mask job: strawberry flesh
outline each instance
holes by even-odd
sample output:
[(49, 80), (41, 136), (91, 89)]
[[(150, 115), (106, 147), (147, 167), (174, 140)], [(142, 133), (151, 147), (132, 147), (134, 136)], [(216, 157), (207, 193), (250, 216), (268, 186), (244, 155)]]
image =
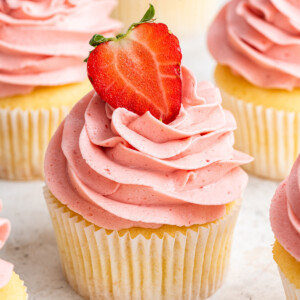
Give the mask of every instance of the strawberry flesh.
[(180, 67), (182, 56), (178, 38), (168, 31), (168, 27), (164, 24), (158, 23), (144, 23), (137, 26), (128, 33), (125, 37), (111, 41), (105, 42), (97, 46), (91, 53), (88, 59), (87, 65), (89, 78), (95, 90), (101, 98), (115, 108), (122, 107), (141, 115), (148, 111), (155, 117), (161, 120), (165, 123), (169, 123), (175, 119), (179, 112), (181, 106), (182, 86), (180, 71)]

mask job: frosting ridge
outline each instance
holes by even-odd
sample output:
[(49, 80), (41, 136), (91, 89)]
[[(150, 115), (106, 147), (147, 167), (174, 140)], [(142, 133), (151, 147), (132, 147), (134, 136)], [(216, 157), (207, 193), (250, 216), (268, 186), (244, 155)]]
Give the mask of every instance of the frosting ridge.
[(271, 223), (274, 234), (279, 243), (296, 259), (300, 262), (300, 155), (299, 155), (292, 169), (290, 174), (286, 180), (284, 180), (278, 188), (272, 200), (270, 215)]
[(291, 90), (296, 87), (300, 87), (300, 60), (298, 54), (300, 50), (300, 22), (299, 24), (300, 12), (299, 5), (296, 1), (274, 0), (232, 0), (224, 6), (213, 22), (208, 32), (208, 47), (211, 53), (218, 63), (229, 66), (234, 73), (243, 77), (253, 84), (265, 88), (277, 88)]
[(86, 77), (86, 67), (83, 61), (90, 49), (88, 42), (93, 33), (110, 34), (120, 28), (120, 23), (110, 18), (110, 13), (117, 4), (117, 0), (44, 0), (40, 1), (26, 0), (4, 0), (0, 4), (0, 97), (29, 93), (35, 86), (48, 86), (61, 85), (83, 81)]
[(133, 227), (158, 228), (164, 224), (182, 226), (211, 222), (224, 216), (226, 204), (240, 198), (247, 181), (247, 176), (238, 166), (250, 162), (250, 157), (233, 149), (233, 131), (236, 126), (233, 116), (222, 109), (220, 92), (212, 84), (205, 82), (197, 83), (191, 72), (182, 66), (183, 100), (180, 113), (174, 121), (169, 124), (165, 124), (155, 118), (148, 112), (141, 116), (122, 108), (113, 109), (107, 104), (93, 91), (84, 97), (73, 109), (61, 125), (49, 144), (45, 160), (45, 175), (47, 186), (56, 198), (94, 224), (107, 229), (118, 230)]

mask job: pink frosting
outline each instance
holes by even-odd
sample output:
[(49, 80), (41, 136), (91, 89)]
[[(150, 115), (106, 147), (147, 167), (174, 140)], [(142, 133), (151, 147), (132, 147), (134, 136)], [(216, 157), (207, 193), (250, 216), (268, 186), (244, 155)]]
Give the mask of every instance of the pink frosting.
[(0, 97), (12, 95), (29, 93), (35, 86), (54, 86), (83, 81), (86, 77), (86, 65), (83, 61), (87, 56), (90, 49), (88, 42), (94, 33), (110, 34), (120, 28), (120, 23), (109, 18), (110, 13), (117, 4), (117, 0), (0, 0)]
[(183, 226), (207, 223), (222, 217), (225, 213), (225, 204), (240, 198), (247, 181), (247, 176), (238, 165), (252, 161), (250, 157), (233, 149), (233, 130), (236, 126), (233, 116), (222, 109), (220, 91), (208, 82), (202, 82), (197, 84), (192, 74), (183, 66), (182, 70), (183, 90), (183, 101), (180, 113), (174, 121), (167, 125), (156, 119), (148, 112), (141, 116), (122, 108), (113, 109), (107, 104), (93, 91), (80, 101), (61, 125), (49, 144), (45, 161), (45, 175), (47, 184), (51, 192), (64, 204), (91, 222), (101, 227), (118, 230), (133, 227), (156, 228), (164, 224)]
[(265, 88), (280, 88), (289, 90), (300, 86), (300, 8), (299, 1), (293, 0), (233, 0), (226, 4), (217, 16), (211, 26), (208, 33), (208, 47), (214, 58), (221, 64), (229, 66), (235, 74), (239, 74), (255, 85)]
[(270, 212), (271, 225), (276, 238), (283, 247), (294, 257), (300, 262), (300, 155), (299, 155), (288, 178), (280, 184), (276, 192), (272, 201)]
[[(13, 265), (7, 262), (0, 259), (0, 288), (4, 287), (9, 281), (12, 275), (13, 269)], [(0, 249), (2, 248), (7, 239), (10, 232), (10, 222), (6, 219), (1, 219), (0, 217)], [(0, 200), (0, 212), (2, 209), (2, 204)]]

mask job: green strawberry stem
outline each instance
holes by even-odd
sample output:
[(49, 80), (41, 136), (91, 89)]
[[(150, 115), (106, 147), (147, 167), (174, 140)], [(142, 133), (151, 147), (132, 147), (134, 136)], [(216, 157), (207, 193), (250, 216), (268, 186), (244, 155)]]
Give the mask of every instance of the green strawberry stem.
[[(126, 33), (121, 33), (119, 34), (115, 37), (105, 38), (104, 36), (97, 34), (95, 34), (89, 42), (90, 45), (94, 47), (96, 47), (101, 44), (110, 41), (116, 41), (121, 39), (125, 37), (137, 26), (143, 23), (150, 23), (154, 21), (155, 10), (153, 5), (151, 3), (148, 9), (143, 17), (139, 22), (135, 23), (132, 24), (128, 29)], [(83, 61), (87, 63), (88, 57)]]

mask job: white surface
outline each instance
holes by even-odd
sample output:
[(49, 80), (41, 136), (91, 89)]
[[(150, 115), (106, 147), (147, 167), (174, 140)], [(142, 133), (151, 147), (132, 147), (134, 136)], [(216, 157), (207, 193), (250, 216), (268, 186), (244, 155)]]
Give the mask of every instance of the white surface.
[[(12, 233), (6, 245), (0, 254), (2, 258), (14, 263), (16, 272), (20, 274), (28, 289), (30, 300), (77, 300), (82, 299), (74, 293), (64, 279), (61, 269), (52, 226), (42, 194), (43, 182), (18, 183), (14, 182), (0, 181), (0, 197), (3, 201), (4, 207), (1, 217), (6, 217), (10, 219), (12, 224)], [(230, 271), (223, 287), (210, 299), (215, 300), (277, 300), (284, 299), (282, 284), (275, 263), (272, 258), (272, 244), (274, 240), (269, 221), (269, 205), (278, 183), (251, 177), (248, 187), (245, 193), (245, 198), (236, 231), (233, 248)], [(184, 55), (184, 63), (194, 71), (198, 79), (212, 79), (213, 62), (204, 48), (204, 40), (183, 42), (182, 47)]]

